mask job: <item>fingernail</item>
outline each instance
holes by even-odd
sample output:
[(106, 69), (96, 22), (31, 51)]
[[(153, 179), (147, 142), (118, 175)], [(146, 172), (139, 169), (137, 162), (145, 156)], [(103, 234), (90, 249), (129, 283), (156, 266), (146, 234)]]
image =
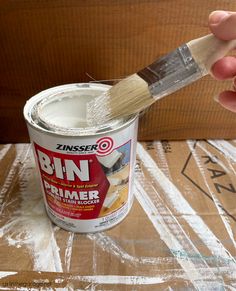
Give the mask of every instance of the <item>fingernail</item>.
[(230, 15), (228, 12), (224, 11), (215, 11), (211, 13), (209, 17), (209, 22), (212, 24), (217, 24), (221, 22), (222, 20)]
[(214, 99), (215, 102), (219, 103), (219, 95), (215, 95), (213, 99)]

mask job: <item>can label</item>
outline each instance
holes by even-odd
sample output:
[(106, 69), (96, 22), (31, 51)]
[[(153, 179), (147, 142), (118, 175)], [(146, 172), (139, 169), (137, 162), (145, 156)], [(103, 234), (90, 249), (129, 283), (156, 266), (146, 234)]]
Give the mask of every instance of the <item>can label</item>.
[[(96, 138), (92, 137), (80, 140), (75, 144), (75, 140), (70, 140), (65, 143), (61, 140), (50, 136), (43, 142), (37, 135), (32, 132), (34, 150), (41, 178), (41, 182), (44, 194), (45, 203), (48, 214), (55, 223), (69, 230), (84, 232), (105, 229), (119, 222), (126, 215), (130, 208), (132, 203), (132, 198), (131, 188), (133, 176), (134, 158), (134, 137), (129, 127), (123, 130), (123, 136), (118, 133), (109, 136), (105, 136)], [(136, 127), (133, 123), (131, 129)]]

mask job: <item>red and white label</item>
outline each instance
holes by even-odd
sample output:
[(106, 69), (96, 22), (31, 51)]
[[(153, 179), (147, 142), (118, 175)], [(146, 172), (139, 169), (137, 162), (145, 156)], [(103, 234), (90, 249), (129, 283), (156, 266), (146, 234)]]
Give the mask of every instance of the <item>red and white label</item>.
[[(47, 200), (48, 205), (52, 210), (60, 215), (70, 218), (79, 219), (91, 219), (98, 218), (109, 187), (109, 182), (95, 154), (86, 154), (82, 155), (66, 154), (51, 151), (40, 146), (34, 143), (37, 158), (46, 200)], [(109, 149), (109, 145), (105, 142), (104, 150)]]

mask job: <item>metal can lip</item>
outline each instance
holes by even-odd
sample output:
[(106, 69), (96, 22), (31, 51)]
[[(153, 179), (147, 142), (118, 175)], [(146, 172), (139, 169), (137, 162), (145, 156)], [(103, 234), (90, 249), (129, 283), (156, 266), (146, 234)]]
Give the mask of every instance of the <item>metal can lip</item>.
[[(137, 114), (122, 118), (113, 120), (107, 123), (96, 126), (64, 126), (60, 120), (60, 116), (57, 116), (57, 122), (51, 120), (52, 116), (52, 112), (48, 113), (46, 109), (55, 105), (60, 106), (58, 114), (64, 114), (65, 109), (59, 104), (61, 101), (66, 99), (69, 103), (74, 97), (79, 98), (76, 94), (85, 94), (86, 98), (90, 98), (89, 95), (93, 98), (109, 89), (112, 86), (98, 83), (74, 83), (72, 84), (62, 85), (47, 89), (35, 95), (26, 102), (24, 109), (24, 117), (30, 126), (34, 127), (38, 130), (52, 134), (66, 136), (79, 136), (98, 135), (121, 129), (123, 127), (131, 123), (137, 118)], [(74, 109), (72, 104), (70, 108), (76, 115), (75, 107)], [(78, 107), (80, 111), (79, 115), (84, 110)]]

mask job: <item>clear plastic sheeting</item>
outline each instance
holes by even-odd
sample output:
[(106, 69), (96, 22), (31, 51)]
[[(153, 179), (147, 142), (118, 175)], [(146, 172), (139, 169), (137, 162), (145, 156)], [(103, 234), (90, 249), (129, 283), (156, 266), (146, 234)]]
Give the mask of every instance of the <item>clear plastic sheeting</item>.
[(214, 140), (206, 141), (159, 141), (139, 143), (137, 147), (137, 160), (134, 190), (135, 200), (130, 213), (119, 225), (107, 231), (82, 235), (65, 231), (51, 223), (46, 214), (32, 151), (29, 144), (0, 145), (0, 290), (87, 290), (235, 290), (236, 286), (236, 152), (236, 141)]

